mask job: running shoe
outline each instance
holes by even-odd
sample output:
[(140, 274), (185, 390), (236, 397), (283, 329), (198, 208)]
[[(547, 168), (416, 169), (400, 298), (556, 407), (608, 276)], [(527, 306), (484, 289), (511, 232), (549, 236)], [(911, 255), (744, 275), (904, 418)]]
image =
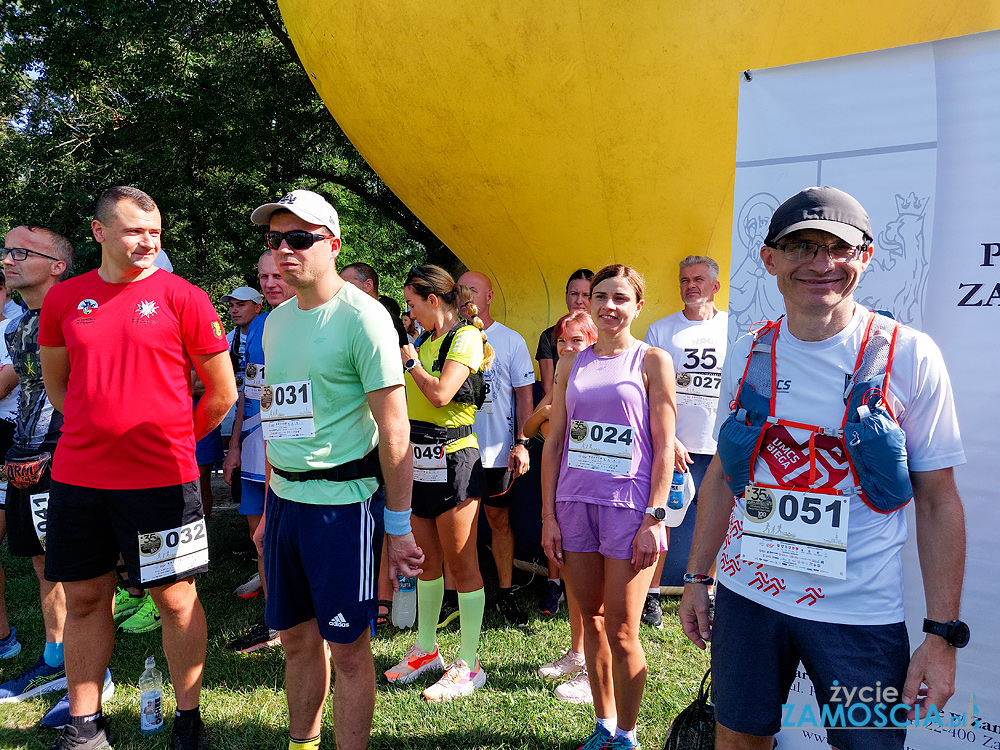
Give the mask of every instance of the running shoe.
[(458, 659), (447, 667), (444, 675), (433, 685), (423, 691), (423, 695), (426, 700), (432, 702), (442, 702), (469, 695), (477, 689), (483, 686), (486, 681), (486, 676), (477, 659), (475, 668), (473, 671), (464, 660)]
[(453, 601), (446, 597), (443, 601), (437, 629), (441, 629), (446, 627), (458, 617), (460, 613), (457, 600)]
[(542, 614), (551, 615), (555, 615), (559, 612), (560, 604), (566, 599), (561, 582), (549, 580), (547, 584), (546, 594), (540, 603), (539, 609)]
[(58, 690), (65, 690), (67, 685), (64, 665), (52, 668), (46, 664), (42, 655), (34, 666), (16, 678), (0, 685), (0, 704), (24, 701), (46, 693)]
[(609, 747), (612, 740), (612, 734), (601, 726), (597, 725), (592, 733), (581, 745), (577, 750), (605, 750)]
[(641, 622), (653, 628), (662, 628), (662, 611), (658, 595), (647, 593), (642, 615)]
[(431, 671), (440, 671), (444, 669), (444, 663), (437, 645), (435, 644), (434, 651), (429, 653), (422, 650), (415, 640), (401, 662), (384, 673), (387, 680), (392, 683), (407, 684), (413, 681), (423, 673)]
[(112, 744), (113, 736), (103, 717), (97, 719), (98, 729), (97, 734), (90, 738), (82, 738), (79, 734), (79, 728), (68, 724), (64, 726), (62, 732), (54, 745), (50, 746), (49, 750), (112, 750)]
[(509, 625), (520, 628), (526, 628), (528, 625), (528, 618), (526, 614), (520, 607), (512, 591), (498, 595), (496, 602), (497, 608)]
[(554, 661), (543, 665), (537, 670), (540, 677), (548, 679), (559, 679), (563, 677), (573, 677), (586, 670), (585, 656), (582, 654), (577, 653), (570, 648), (560, 657)]
[(237, 597), (247, 599), (257, 597), (262, 591), (263, 587), (261, 582), (259, 573), (257, 573), (245, 583), (236, 588), (234, 592)]
[(589, 681), (588, 673), (584, 670), (568, 681), (557, 686), (554, 690), (554, 695), (557, 699), (574, 704), (589, 704), (593, 702), (593, 698)]
[(118, 587), (116, 591), (114, 602), (114, 617), (116, 622), (126, 619), (135, 613), (150, 596), (147, 591), (143, 596), (134, 597), (130, 594), (126, 588)]
[(22, 648), (16, 636), (16, 629), (10, 625), (10, 635), (5, 639), (0, 641), (0, 659), (9, 659), (18, 655)]
[(171, 750), (209, 750), (210, 746), (206, 734), (203, 721), (200, 717), (196, 717), (175, 718), (171, 734)]
[(269, 628), (264, 619), (262, 618), (253, 624), (240, 636), (233, 640), (227, 645), (227, 649), (233, 652), (247, 654), (270, 647), (280, 645), (280, 636), (279, 631)]
[[(69, 724), (70, 718), (70, 710), (68, 692), (55, 706), (46, 713), (39, 723), (39, 726), (59, 728)], [(115, 686), (109, 669), (106, 671), (102, 692), (102, 704), (107, 702), (113, 697), (115, 690)]]
[(625, 736), (621, 735), (613, 738), (613, 739), (606, 747), (610, 750), (640, 750), (640, 746), (637, 741), (634, 743)]
[(135, 634), (154, 631), (161, 627), (159, 612), (151, 596), (147, 594), (140, 607), (127, 619), (118, 626), (119, 632)]

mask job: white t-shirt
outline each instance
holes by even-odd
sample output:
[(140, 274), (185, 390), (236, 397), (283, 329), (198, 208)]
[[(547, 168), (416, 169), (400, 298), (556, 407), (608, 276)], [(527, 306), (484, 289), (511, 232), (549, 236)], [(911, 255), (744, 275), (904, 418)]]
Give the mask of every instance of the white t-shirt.
[(727, 348), (728, 314), (724, 311), (718, 312), (711, 320), (693, 321), (686, 318), (682, 310), (655, 322), (648, 329), (645, 340), (649, 345), (663, 349), (671, 355), (675, 369), (677, 400), (677, 437), (690, 453), (714, 455), (717, 447), (713, 432), (718, 404), (720, 379)]
[[(20, 385), (15, 385), (14, 390), (0, 401), (0, 418), (12, 422), (16, 422), (20, 389)], [(19, 306), (12, 310), (13, 315), (0, 322), (0, 332), (4, 332), (15, 326), (23, 314), (23, 309)], [(0, 346), (0, 366), (12, 366), (12, 359), (4, 336)], [(9, 308), (5, 307), (4, 311), (5, 315)]]
[(489, 343), (495, 353), (495, 359), (490, 369), (486, 370), (487, 396), (483, 407), (476, 412), (475, 426), (482, 463), (485, 468), (495, 468), (506, 467), (510, 450), (515, 434), (515, 405), (512, 389), (533, 384), (535, 379), (533, 365), (526, 342), (520, 334), (498, 322), (494, 321), (485, 331)]
[[(908, 535), (904, 510), (884, 514), (873, 511), (857, 496), (851, 498), (848, 511), (846, 580), (746, 562), (740, 555), (744, 515), (743, 498), (738, 498), (718, 560), (718, 579), (729, 589), (776, 611), (812, 621), (869, 625), (903, 622), (901, 551)], [(948, 373), (939, 350), (929, 336), (903, 325), (898, 334), (887, 397), (905, 435), (909, 470), (928, 471), (957, 466), (965, 461)], [(831, 338), (816, 342), (800, 341), (790, 334), (784, 319), (775, 342), (777, 361), (776, 416), (789, 421), (839, 428), (843, 420), (845, 382), (853, 371), (864, 333), (867, 311), (859, 305), (848, 327)], [(808, 431), (794, 428), (776, 428), (787, 432), (776, 436), (773, 427), (765, 443), (776, 445), (780, 437), (781, 450), (772, 455), (763, 444), (755, 465), (755, 482), (774, 485), (775, 472), (786, 476), (808, 463)], [(735, 397), (753, 339), (749, 334), (737, 340), (723, 369), (721, 400), (726, 405)], [(820, 447), (821, 437), (817, 436), (817, 468), (831, 475), (831, 484), (841, 490), (854, 484), (842, 451)], [(729, 414), (728, 408), (719, 411), (714, 437)]]

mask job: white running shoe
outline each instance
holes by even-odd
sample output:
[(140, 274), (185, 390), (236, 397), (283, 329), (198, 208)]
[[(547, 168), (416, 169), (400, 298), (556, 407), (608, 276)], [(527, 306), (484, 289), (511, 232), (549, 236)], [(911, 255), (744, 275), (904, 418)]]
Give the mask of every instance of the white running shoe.
[(469, 695), (475, 690), (483, 686), (486, 681), (486, 674), (477, 660), (475, 670), (471, 670), (465, 660), (459, 659), (449, 665), (444, 675), (433, 685), (423, 691), (423, 695), (426, 700), (433, 702), (446, 701)]
[(438, 647), (435, 643), (434, 651), (430, 653), (423, 651), (415, 640), (404, 656), (402, 661), (384, 673), (387, 680), (392, 683), (407, 684), (413, 681), (422, 674), (429, 671), (442, 671), (445, 667)]
[(586, 666), (584, 655), (577, 653), (571, 649), (568, 649), (563, 656), (552, 662), (543, 665), (537, 670), (540, 677), (548, 679), (559, 679), (565, 677), (573, 677), (585, 670)]
[(576, 704), (589, 704), (593, 702), (588, 673), (584, 670), (570, 680), (557, 686), (554, 691), (555, 697), (563, 701)]
[(261, 593), (263, 588), (259, 573), (253, 576), (245, 583), (236, 588), (234, 592), (237, 597), (244, 598), (253, 598), (257, 596)]

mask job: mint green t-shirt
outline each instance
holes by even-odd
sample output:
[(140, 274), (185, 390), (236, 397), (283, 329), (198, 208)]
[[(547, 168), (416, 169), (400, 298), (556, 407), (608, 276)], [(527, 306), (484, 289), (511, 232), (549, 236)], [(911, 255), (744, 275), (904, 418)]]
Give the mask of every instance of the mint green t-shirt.
[[(366, 399), (366, 393), (403, 384), (403, 373), (397, 337), (389, 314), (381, 304), (347, 282), (330, 301), (313, 310), (300, 310), (294, 297), (271, 312), (264, 326), (263, 341), (266, 365), (265, 385), (311, 381), (314, 436), (267, 440), (265, 453), (271, 466), (293, 472), (331, 468), (362, 457), (378, 444), (378, 430)], [(321, 505), (342, 505), (365, 501), (378, 489), (375, 477), (341, 482), (321, 480), (293, 482), (270, 473), (270, 488), (280, 497), (298, 502)]]

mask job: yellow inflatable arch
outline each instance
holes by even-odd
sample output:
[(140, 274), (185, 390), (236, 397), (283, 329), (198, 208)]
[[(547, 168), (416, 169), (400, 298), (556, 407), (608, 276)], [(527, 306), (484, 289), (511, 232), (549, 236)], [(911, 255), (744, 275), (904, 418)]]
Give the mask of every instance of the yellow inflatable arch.
[[(647, 304), (635, 332), (641, 335), (650, 322), (680, 307), (676, 262), (691, 252), (716, 257), (728, 279), (739, 74), (743, 70), (783, 65), (946, 38), (1000, 27), (1000, 4), (995, 0), (931, 3), (924, 0), (843, 0), (833, 3), (714, 0), (686, 2), (592, 0), (433, 2), (426, 0), (278, 0), (294, 45), (320, 96), (352, 142), (393, 191), (469, 266), (495, 278), (494, 317), (521, 332), (533, 348), (538, 332), (564, 314), (564, 281), (575, 268), (622, 261), (640, 270), (647, 278)], [(834, 102), (820, 117), (837, 116)]]

